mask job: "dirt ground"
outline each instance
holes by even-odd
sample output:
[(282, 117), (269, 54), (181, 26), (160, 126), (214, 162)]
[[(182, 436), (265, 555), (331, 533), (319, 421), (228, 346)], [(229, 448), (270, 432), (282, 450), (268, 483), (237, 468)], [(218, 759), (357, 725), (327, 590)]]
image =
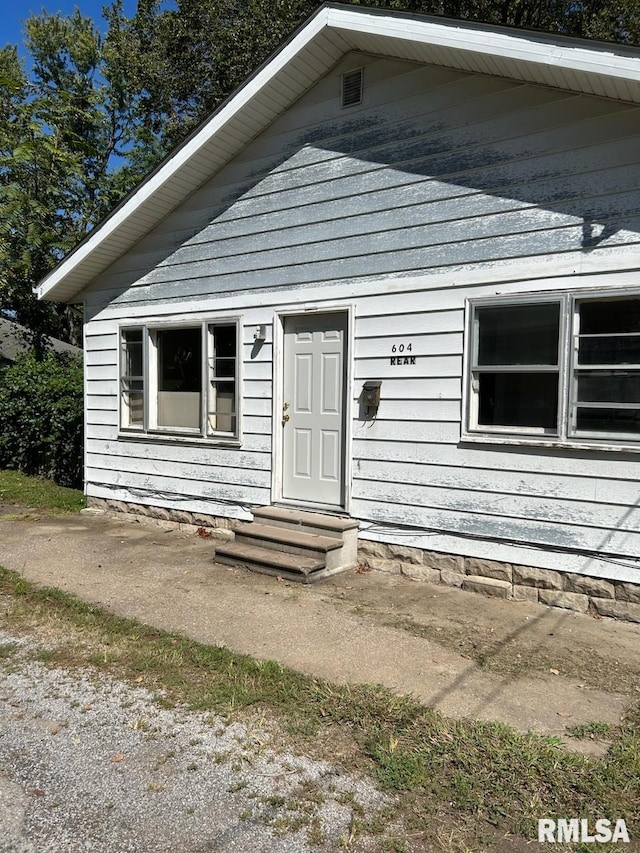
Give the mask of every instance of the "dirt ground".
[[(348, 600), (353, 612), (371, 619), (381, 625), (392, 626), (418, 636), (428, 638), (474, 661), (485, 670), (513, 675), (532, 673), (553, 674), (555, 668), (565, 677), (572, 677), (590, 686), (616, 693), (635, 693), (640, 677), (640, 627), (541, 605), (486, 598), (454, 588), (426, 584), (377, 573), (366, 577), (356, 576), (357, 603)], [(343, 591), (346, 580), (341, 578), (331, 586), (330, 598), (342, 606), (346, 603)]]
[(313, 586), (304, 586), (214, 564), (212, 541), (190, 533), (96, 515), (49, 518), (14, 507), (0, 507), (0, 564), (39, 584), (56, 586), (126, 616), (258, 657), (276, 660), (307, 673), (339, 681), (381, 683), (398, 692), (409, 694), (453, 717), (467, 716), (504, 721), (519, 729), (558, 735), (575, 749), (602, 753), (607, 744), (567, 737), (567, 728), (597, 722), (617, 723), (628, 705), (640, 697), (640, 626), (522, 602), (508, 602), (374, 572), (360, 574), (351, 572)]

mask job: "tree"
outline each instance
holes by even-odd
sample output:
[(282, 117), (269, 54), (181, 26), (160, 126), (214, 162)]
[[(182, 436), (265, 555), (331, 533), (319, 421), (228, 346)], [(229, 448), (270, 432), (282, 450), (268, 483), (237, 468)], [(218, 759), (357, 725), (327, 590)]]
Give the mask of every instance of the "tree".
[(111, 63), (117, 64), (120, 78), (134, 101), (135, 124), (131, 147), (128, 152), (129, 163), (136, 168), (155, 165), (158, 159), (180, 142), (201, 119), (214, 109), (239, 81), (229, 78), (228, 59), (230, 47), (228, 37), (237, 23), (239, 11), (234, 0), (179, 0), (176, 8), (163, 9), (163, 0), (140, 0), (135, 14), (130, 19), (124, 15), (122, 0), (116, 0), (105, 12), (108, 28), (105, 45)]
[(0, 206), (4, 214), (0, 220), (0, 309), (30, 329), (33, 345), (39, 353), (46, 349), (45, 336), (52, 335), (73, 341), (78, 335), (78, 315), (66, 306), (38, 302), (31, 289), (81, 239), (118, 199), (125, 187), (113, 175), (109, 163), (129, 134), (128, 98), (103, 76), (102, 40), (93, 22), (77, 12), (68, 17), (44, 15), (27, 20), (27, 44), (33, 60), (33, 73), (28, 77), (13, 45), (0, 50)]
[(587, 0), (584, 2), (568, 3), (565, 8), (565, 15), (563, 19), (564, 31), (571, 35), (578, 35), (583, 37), (636, 45), (640, 44), (640, 3), (636, 0)]

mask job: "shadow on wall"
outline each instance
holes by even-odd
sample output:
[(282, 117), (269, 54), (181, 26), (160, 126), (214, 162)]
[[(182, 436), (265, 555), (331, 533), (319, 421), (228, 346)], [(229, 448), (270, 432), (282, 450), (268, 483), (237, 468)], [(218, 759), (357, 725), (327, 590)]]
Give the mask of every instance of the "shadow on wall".
[(398, 81), (421, 93), (392, 100), (387, 86), (386, 104), (347, 112), (339, 110), (320, 121), (321, 109), (299, 101), (299, 129), (289, 130), (291, 111), (283, 116), (126, 256), (103, 274), (89, 303), (89, 319), (110, 302), (139, 302), (189, 298), (270, 287), (314, 287), (330, 281), (404, 275), (497, 261), (580, 251), (637, 243), (640, 224), (638, 172), (635, 166), (638, 107), (497, 78), (470, 75), (444, 68), (413, 68)]

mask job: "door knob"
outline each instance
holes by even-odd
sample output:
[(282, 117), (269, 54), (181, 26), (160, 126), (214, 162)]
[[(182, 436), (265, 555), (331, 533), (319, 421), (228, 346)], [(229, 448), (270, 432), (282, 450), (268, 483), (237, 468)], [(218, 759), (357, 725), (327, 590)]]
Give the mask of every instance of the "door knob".
[(287, 423), (290, 420), (290, 416), (288, 414), (284, 414), (282, 420), (283, 425)]

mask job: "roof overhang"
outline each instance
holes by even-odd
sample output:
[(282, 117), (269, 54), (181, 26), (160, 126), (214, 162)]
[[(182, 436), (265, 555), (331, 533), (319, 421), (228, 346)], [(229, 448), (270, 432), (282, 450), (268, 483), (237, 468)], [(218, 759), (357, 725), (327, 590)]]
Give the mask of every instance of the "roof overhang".
[(634, 103), (640, 103), (640, 49), (622, 45), (565, 38), (552, 34), (328, 3), (322, 6), (259, 68), (232, 95), (126, 197), (98, 226), (41, 281), (36, 289), (39, 298), (73, 302), (79, 293), (250, 142), (338, 62), (346, 52), (356, 51), (508, 78)]

